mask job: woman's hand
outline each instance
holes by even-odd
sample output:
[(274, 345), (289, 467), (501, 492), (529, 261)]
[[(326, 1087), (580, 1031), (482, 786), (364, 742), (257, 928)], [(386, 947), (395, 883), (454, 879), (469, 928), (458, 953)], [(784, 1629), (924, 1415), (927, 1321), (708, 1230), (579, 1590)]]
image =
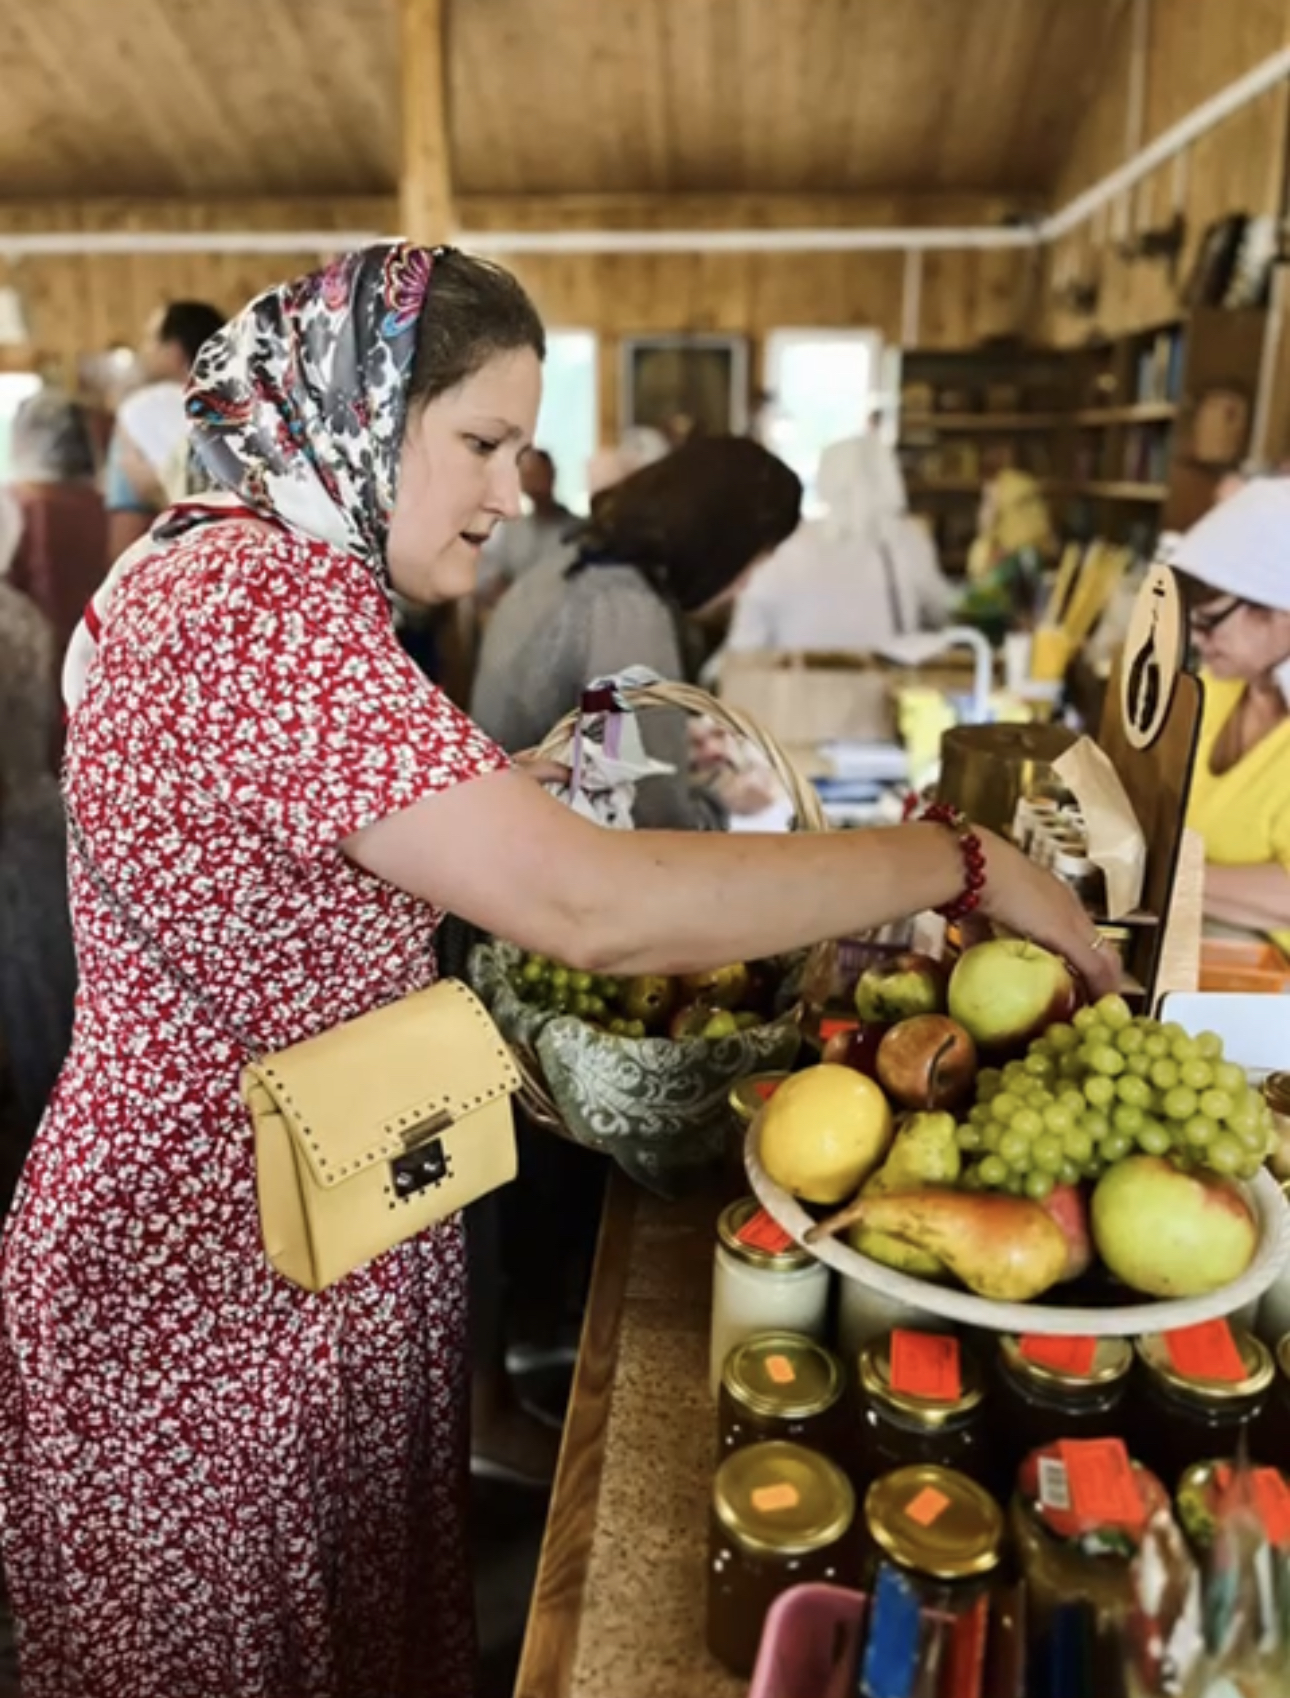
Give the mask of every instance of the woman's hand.
[(1098, 945), (1099, 932), (1073, 891), (1001, 838), (981, 828), (976, 828), (986, 854), (986, 879), (979, 913), (1015, 934), (1041, 943), (1063, 956), (1084, 978), (1091, 998), (1117, 990), (1120, 977), (1119, 962), (1114, 952)]

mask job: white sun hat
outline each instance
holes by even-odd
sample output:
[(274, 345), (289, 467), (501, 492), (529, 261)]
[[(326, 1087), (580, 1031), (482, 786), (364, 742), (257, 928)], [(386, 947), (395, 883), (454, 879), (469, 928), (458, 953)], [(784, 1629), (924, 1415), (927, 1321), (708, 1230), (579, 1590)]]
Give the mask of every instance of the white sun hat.
[(1249, 602), (1290, 612), (1290, 478), (1277, 477), (1254, 480), (1217, 506), (1173, 544), (1168, 563), (1210, 587)]

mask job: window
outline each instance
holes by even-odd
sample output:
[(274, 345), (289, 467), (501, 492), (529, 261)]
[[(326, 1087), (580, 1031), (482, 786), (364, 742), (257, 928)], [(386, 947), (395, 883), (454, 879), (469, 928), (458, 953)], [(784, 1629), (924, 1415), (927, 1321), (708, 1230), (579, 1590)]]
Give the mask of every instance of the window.
[(597, 341), (594, 332), (575, 330), (548, 331), (542, 400), (535, 443), (550, 453), (555, 463), (558, 499), (579, 514), (587, 511), (587, 469), (598, 443)]
[(805, 489), (804, 507), (808, 514), (818, 511), (814, 484), (821, 453), (830, 443), (866, 430), (880, 380), (881, 339), (874, 332), (824, 329), (773, 331), (767, 340), (767, 385), (772, 397), (762, 432), (764, 441), (800, 475)]
[(9, 442), (12, 420), (19, 406), (42, 387), (42, 380), (38, 375), (28, 372), (0, 373), (0, 483), (6, 482), (10, 474)]

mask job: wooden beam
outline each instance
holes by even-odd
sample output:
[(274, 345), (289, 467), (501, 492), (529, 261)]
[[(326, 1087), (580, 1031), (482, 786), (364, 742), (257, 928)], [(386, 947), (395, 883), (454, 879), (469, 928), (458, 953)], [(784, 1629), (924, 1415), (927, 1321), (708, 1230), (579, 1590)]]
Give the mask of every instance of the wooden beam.
[(402, 155), (399, 208), (402, 233), (409, 238), (429, 245), (450, 240), (454, 225), (446, 103), (443, 0), (400, 0), (401, 48)]

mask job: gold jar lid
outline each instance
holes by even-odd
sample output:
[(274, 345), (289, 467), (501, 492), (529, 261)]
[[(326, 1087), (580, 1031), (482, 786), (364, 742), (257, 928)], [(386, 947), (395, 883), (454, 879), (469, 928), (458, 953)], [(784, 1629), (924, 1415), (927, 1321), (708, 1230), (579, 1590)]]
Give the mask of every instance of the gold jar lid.
[(718, 1524), (743, 1549), (755, 1555), (802, 1556), (834, 1544), (850, 1530), (855, 1514), (854, 1491), (843, 1472), (824, 1456), (801, 1445), (774, 1440), (735, 1451), (719, 1467), (713, 1486), (713, 1505)]
[(735, 1116), (746, 1126), (750, 1125), (772, 1095), (775, 1088), (790, 1076), (787, 1071), (755, 1073), (735, 1082), (729, 1093), (728, 1103)]
[(1004, 1526), (1001, 1508), (984, 1488), (958, 1471), (933, 1465), (906, 1467), (882, 1476), (868, 1489), (864, 1509), (868, 1530), (879, 1548), (901, 1566), (939, 1580), (956, 1580), (989, 1573), (998, 1566)]
[(1012, 1335), (1002, 1335), (999, 1341), (1000, 1356), (1007, 1370), (1037, 1390), (1064, 1391), (1086, 1391), (1114, 1384), (1127, 1376), (1133, 1361), (1133, 1348), (1127, 1339), (1104, 1337), (1096, 1338), (1092, 1364), (1087, 1372), (1080, 1372), (1033, 1360), (1022, 1352), (1022, 1338)]
[(982, 1401), (985, 1389), (982, 1376), (975, 1360), (966, 1351), (960, 1354), (960, 1396), (953, 1400), (930, 1399), (895, 1390), (890, 1383), (890, 1353), (891, 1335), (887, 1333), (876, 1337), (863, 1347), (859, 1359), (860, 1380), (865, 1395), (879, 1405), (896, 1413), (908, 1422), (929, 1429), (937, 1429), (953, 1423), (975, 1410)]
[(1137, 1353), (1147, 1370), (1172, 1392), (1189, 1400), (1206, 1404), (1234, 1402), (1254, 1397), (1266, 1392), (1274, 1379), (1275, 1365), (1271, 1351), (1247, 1329), (1233, 1326), (1230, 1331), (1245, 1368), (1244, 1378), (1233, 1381), (1192, 1376), (1181, 1372), (1173, 1365), (1164, 1335), (1147, 1335), (1137, 1341)]
[(721, 1245), (733, 1256), (751, 1265), (782, 1272), (793, 1271), (813, 1265), (817, 1259), (794, 1241), (782, 1250), (774, 1251), (741, 1241), (739, 1235), (760, 1211), (762, 1206), (755, 1197), (748, 1197), (729, 1204), (722, 1212), (718, 1221), (718, 1235)]
[(842, 1365), (833, 1353), (804, 1335), (786, 1332), (770, 1332), (754, 1335), (731, 1351), (724, 1366), (721, 1384), (736, 1404), (758, 1417), (800, 1420), (822, 1414), (839, 1402), (843, 1389)]

